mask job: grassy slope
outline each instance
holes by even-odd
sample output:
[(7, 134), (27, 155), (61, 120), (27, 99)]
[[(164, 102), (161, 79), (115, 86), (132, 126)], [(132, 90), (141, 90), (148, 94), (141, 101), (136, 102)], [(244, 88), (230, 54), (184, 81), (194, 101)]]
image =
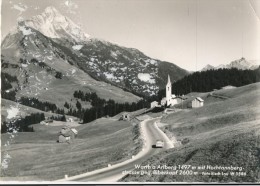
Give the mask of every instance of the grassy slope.
[(175, 136), (180, 141), (187, 137), (189, 142), (174, 149), (165, 152), (148, 160), (144, 165), (148, 163), (156, 165), (161, 164), (166, 164), (170, 166), (187, 164), (196, 166), (201, 165), (225, 165), (242, 166), (248, 175), (244, 177), (235, 176), (237, 177), (209, 176), (172, 176), (168, 175), (164, 176), (127, 176), (123, 181), (164, 181), (171, 182), (175, 181), (196, 182), (247, 182), (255, 182), (260, 181), (258, 173), (260, 169), (260, 108), (259, 110), (260, 101), (259, 97), (260, 93), (260, 83), (257, 83), (234, 89), (228, 90), (219, 90), (214, 93), (223, 95), (230, 98), (224, 101), (217, 98), (207, 97), (206, 94), (196, 95), (205, 98), (205, 106), (201, 108), (186, 110), (171, 114), (162, 119), (162, 123), (170, 124), (163, 127), (163, 130), (169, 134)]
[[(46, 112), (30, 107), (21, 104), (17, 104), (16, 102), (4, 99), (1, 99), (1, 117), (2, 121), (6, 121), (7, 115), (8, 115), (7, 110), (11, 108), (12, 107), (16, 107), (16, 105), (19, 109), (19, 113), (17, 114), (23, 118), (28, 115), (32, 114), (33, 113), (44, 113), (45, 116), (49, 117), (54, 116), (58, 116), (59, 114), (52, 113)], [(74, 118), (75, 119), (77, 117), (71, 116), (67, 116), (66, 114), (66, 117)]]
[[(130, 157), (135, 150), (133, 138), (133, 126), (128, 122), (111, 119), (99, 119), (90, 123), (76, 127), (79, 132), (78, 136), (72, 144), (62, 144), (56, 143), (57, 137), (57, 133), (61, 130), (62, 124), (57, 124), (54, 126), (33, 125), (36, 132), (30, 133), (19, 133), (15, 138), (15, 142), (11, 144), (8, 152), (12, 158), (8, 168), (4, 175), (7, 177), (18, 177), (14, 179), (19, 179), (19, 177), (28, 177), (32, 180), (51, 180), (63, 178), (66, 173), (70, 176), (107, 166), (108, 163), (116, 163)], [(9, 136), (5, 133), (2, 137), (2, 145), (4, 145)], [(2, 147), (2, 156), (5, 149)]]
[[(42, 101), (46, 101), (57, 104), (59, 108), (63, 108), (65, 101), (75, 107), (76, 101), (73, 96), (74, 91), (78, 90), (82, 90), (84, 92), (96, 92), (98, 96), (104, 99), (112, 99), (119, 103), (130, 102), (135, 102), (141, 99), (132, 93), (128, 92), (104, 82), (95, 80), (83, 71), (59, 58), (53, 58), (53, 60), (45, 60), (46, 65), (62, 73), (63, 77), (60, 79), (55, 78), (55, 72), (45, 72), (47, 70), (33, 64), (28, 65), (27, 67), (22, 67), (19, 71), (19, 68), (3, 68), (2, 71), (7, 73), (13, 76), (17, 76), (19, 81), (21, 85), (25, 85), (22, 89), (17, 92), (17, 97), (33, 97), (37, 98)], [(18, 59), (8, 56), (6, 61), (11, 64), (12, 63), (21, 65), (17, 62), (19, 58)], [(28, 76), (28, 82), (29, 83), (25, 84), (25, 71)], [(90, 105), (87, 102), (83, 103), (83, 107), (87, 107)]]

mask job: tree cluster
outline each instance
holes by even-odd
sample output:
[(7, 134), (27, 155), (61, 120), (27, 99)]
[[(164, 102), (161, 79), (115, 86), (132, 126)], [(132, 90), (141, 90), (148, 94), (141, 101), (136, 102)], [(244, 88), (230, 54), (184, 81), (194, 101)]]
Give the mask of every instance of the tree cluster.
[(88, 109), (82, 109), (81, 106), (80, 102), (77, 101), (77, 105), (78, 111), (70, 109), (68, 113), (70, 115), (77, 116), (75, 117), (79, 117), (83, 120), (83, 124), (94, 120), (101, 117), (108, 116), (113, 116), (121, 112), (126, 111), (130, 112), (138, 110), (144, 108), (149, 107), (149, 103), (147, 100), (143, 99), (136, 103), (137, 102), (129, 103), (128, 102), (122, 103), (117, 103), (113, 100), (109, 99), (108, 101), (104, 99), (99, 98), (96, 93), (84, 93), (84, 92), (80, 90), (73, 93), (74, 97), (80, 99), (80, 100), (90, 102), (92, 106), (92, 108)]
[(8, 122), (3, 122), (1, 128), (1, 133), (11, 132), (12, 133), (15, 129), (17, 130), (18, 128), (18, 132), (34, 132), (34, 130), (32, 126), (30, 126), (30, 125), (39, 123), (45, 119), (44, 113), (33, 113), (30, 115), (24, 117), (26, 118), (15, 119), (17, 120), (7, 123)]
[(66, 121), (66, 116), (64, 115), (60, 116), (51, 116), (50, 119), (57, 121)]
[(11, 90), (8, 92), (5, 91), (14, 87), (12, 85), (11, 83), (14, 82), (18, 82), (18, 80), (16, 76), (12, 76), (7, 73), (2, 72), (1, 75), (1, 94), (2, 98), (10, 100), (15, 101), (16, 90), (15, 92), (15, 90)]
[[(235, 68), (229, 69), (221, 69), (198, 72), (193, 73), (177, 81), (172, 84), (172, 92), (177, 95), (188, 94), (186, 93), (195, 92), (207, 92), (211, 91), (215, 89), (220, 89), (223, 87), (230, 85), (238, 87), (253, 83), (259, 82), (260, 80), (260, 66), (258, 69), (252, 70), (239, 70)], [(165, 89), (163, 89), (158, 92), (158, 100), (159, 100), (163, 97), (165, 97)]]
[(40, 101), (36, 98), (33, 98), (21, 97), (21, 99), (19, 100), (21, 104), (35, 108), (46, 112), (50, 111), (54, 113), (60, 114), (64, 114), (65, 113), (64, 110), (57, 107), (56, 104), (50, 103), (45, 101), (45, 102)]

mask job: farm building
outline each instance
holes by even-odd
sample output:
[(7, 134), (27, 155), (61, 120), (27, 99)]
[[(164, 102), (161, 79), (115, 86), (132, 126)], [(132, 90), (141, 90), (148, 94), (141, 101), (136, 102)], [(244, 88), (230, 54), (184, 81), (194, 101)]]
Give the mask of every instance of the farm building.
[(68, 142), (68, 143), (72, 142), (78, 133), (78, 131), (74, 128), (67, 127), (63, 127), (61, 131), (59, 132), (58, 141), (60, 143)]
[(43, 125), (48, 125), (48, 122), (42, 121), (39, 123)]
[(69, 118), (68, 117), (67, 122), (74, 122), (73, 118)]
[(151, 101), (151, 108), (153, 108), (157, 106), (158, 106), (158, 102), (157, 101), (153, 101), (152, 103)]
[(195, 99), (191, 101), (190, 107), (192, 108), (196, 108), (201, 107), (204, 105), (204, 100), (202, 98), (198, 97), (195, 98)]
[(174, 99), (176, 99), (177, 104), (179, 104), (183, 102), (183, 101), (187, 99), (188, 98), (186, 98), (182, 96), (178, 96)]

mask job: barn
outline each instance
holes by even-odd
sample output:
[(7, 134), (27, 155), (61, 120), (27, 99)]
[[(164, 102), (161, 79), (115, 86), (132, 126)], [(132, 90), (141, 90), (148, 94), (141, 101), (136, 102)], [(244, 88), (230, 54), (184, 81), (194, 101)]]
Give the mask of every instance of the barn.
[(198, 97), (196, 97), (191, 103), (191, 107), (194, 108), (202, 107), (204, 104), (204, 100), (202, 98)]
[(66, 142), (71, 143), (74, 139), (78, 133), (78, 131), (74, 128), (67, 127), (63, 127), (59, 133), (58, 140), (59, 143), (63, 143)]

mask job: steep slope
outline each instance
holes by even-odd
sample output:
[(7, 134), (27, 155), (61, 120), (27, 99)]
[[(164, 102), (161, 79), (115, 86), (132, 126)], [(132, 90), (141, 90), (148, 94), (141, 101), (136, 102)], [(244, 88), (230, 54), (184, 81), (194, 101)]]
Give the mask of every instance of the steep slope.
[[(4, 40), (2, 44), (2, 53), (9, 61), (22, 59), (29, 61), (33, 58), (39, 61), (47, 64), (52, 68), (56, 69), (54, 55), (61, 61), (64, 61), (82, 70), (98, 81), (103, 81), (126, 90), (143, 95), (155, 95), (160, 88), (165, 86), (167, 73), (171, 76), (172, 80), (178, 80), (189, 73), (185, 70), (180, 68), (174, 64), (150, 58), (136, 49), (123, 47), (98, 39), (93, 38), (86, 34), (76, 25), (69, 19), (63, 16), (53, 7), (47, 7), (43, 13), (30, 19), (19, 22), (17, 29), (14, 29)], [(17, 55), (16, 59), (12, 58)]]
[(78, 26), (74, 23), (68, 18), (62, 15), (53, 7), (47, 7), (43, 13), (39, 15), (37, 15), (28, 20), (25, 20), (24, 22), (26, 26), (33, 28), (37, 30), (46, 36), (50, 38), (57, 38), (70, 39), (70, 40), (78, 42), (87, 41), (90, 36), (82, 31), (79, 26)]
[(17, 77), (19, 81), (19, 85), (17, 94), (17, 98), (22, 96), (29, 97), (35, 97), (45, 101), (56, 103), (59, 107), (63, 107), (65, 101), (71, 101), (71, 105), (75, 105), (75, 100), (71, 100), (71, 99), (75, 90), (81, 90), (85, 92), (96, 92), (101, 98), (112, 99), (118, 102), (126, 102), (124, 101), (133, 102), (139, 100), (140, 98), (128, 92), (104, 82), (98, 81), (90, 77), (90, 76), (75, 65), (73, 65), (73, 61), (78, 59), (77, 56), (69, 55), (71, 51), (65, 47), (62, 47), (51, 39), (45, 36), (32, 28), (26, 27), (23, 23), (19, 23), (18, 28), (16, 33), (8, 35), (3, 42), (2, 51), (2, 71)]

